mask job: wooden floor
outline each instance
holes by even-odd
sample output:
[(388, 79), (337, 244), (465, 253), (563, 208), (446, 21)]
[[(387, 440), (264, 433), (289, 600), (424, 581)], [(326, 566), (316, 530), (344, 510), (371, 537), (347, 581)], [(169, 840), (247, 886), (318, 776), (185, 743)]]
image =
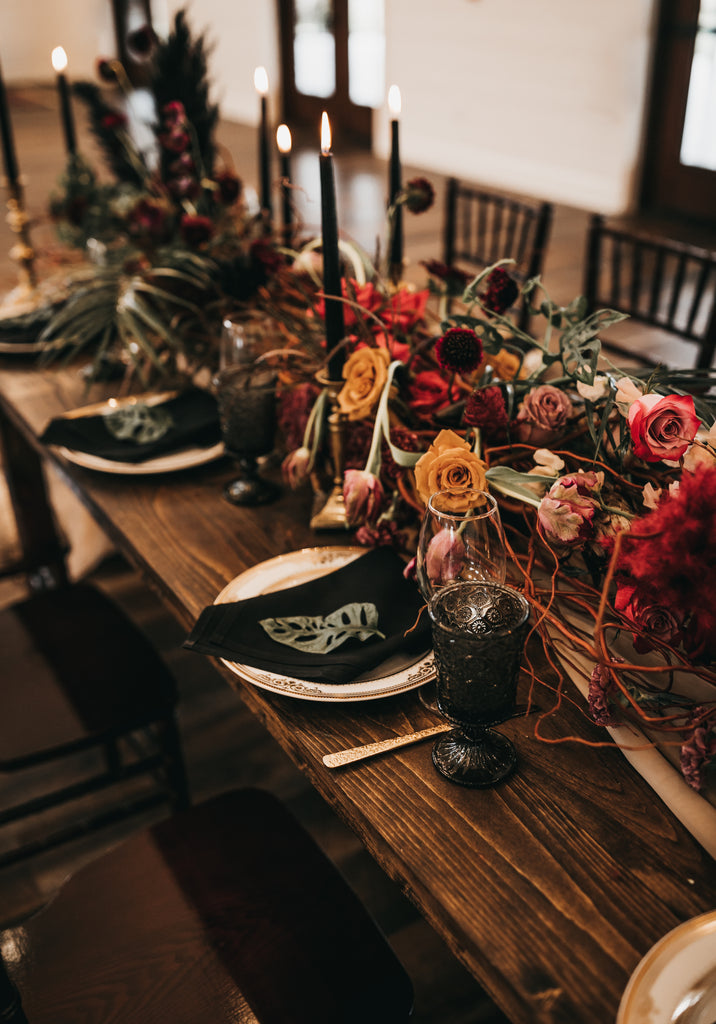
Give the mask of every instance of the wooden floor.
[[(417, 990), (415, 1024), (473, 1024), (505, 1020), (393, 884), (385, 877), (349, 830), (332, 813), (206, 659), (181, 650), (182, 633), (138, 577), (116, 556), (111, 556), (94, 572), (94, 578), (121, 602), (151, 636), (177, 676), (181, 695), (180, 724), (193, 797), (196, 801), (233, 786), (256, 785), (266, 787), (286, 801), (338, 865), (380, 923), (409, 972)], [(20, 167), (25, 176), (28, 207), (36, 220), (32, 237), (42, 253), (41, 267), (45, 266), (54, 235), (45, 215), (47, 198), (62, 167), (62, 151), (54, 90), (28, 88), (11, 92), (10, 101)], [(126, 828), (82, 841), (69, 848), (0, 874), (0, 925), (15, 923), (42, 905), (70, 873), (122, 838)], [(335, 154), (340, 229), (371, 252), (384, 232), (386, 165), (363, 153)], [(587, 211), (558, 207), (544, 277), (554, 298), (566, 302), (581, 290), (582, 258)], [(440, 255), (442, 178), (428, 174), (438, 191), (438, 206), (420, 217), (406, 217), (406, 249), (410, 275), (419, 274), (419, 260)], [(293, 171), (298, 206), (307, 225), (319, 226), (317, 151), (310, 146), (294, 153)], [(254, 128), (223, 123), (220, 136), (246, 184), (256, 180)], [(75, 565), (83, 573), (107, 547), (90, 527), (87, 544), (76, 540)], [(0, 227), (0, 285), (5, 291), (14, 285), (15, 269), (7, 256), (13, 239), (4, 222)], [(5, 496), (0, 492), (0, 556), (15, 544)], [(7, 603), (18, 593), (14, 582), (0, 585), (0, 602)], [(81, 148), (90, 153), (92, 148), (80, 127)], [(6, 782), (0, 778), (0, 803), (7, 798)], [(426, 172), (406, 167), (405, 176)]]

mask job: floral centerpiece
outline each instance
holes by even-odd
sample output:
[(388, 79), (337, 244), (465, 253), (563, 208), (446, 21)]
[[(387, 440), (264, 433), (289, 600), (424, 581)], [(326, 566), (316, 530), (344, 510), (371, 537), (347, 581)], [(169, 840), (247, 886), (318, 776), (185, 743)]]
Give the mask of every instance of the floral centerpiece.
[(106, 166), (100, 174), (80, 155), (71, 156), (49, 205), (62, 242), (86, 252), (91, 266), (69, 276), (71, 295), (40, 336), (52, 352), (60, 339), (71, 356), (84, 348), (93, 350), (98, 374), (105, 355), (117, 356), (144, 385), (160, 376), (190, 375), (212, 366), (222, 317), (231, 306), (252, 298), (270, 279), (283, 260), (265, 222), (247, 204), (239, 176), (214, 137), (219, 111), (209, 98), (206, 43), (203, 37), (193, 38), (183, 11), (179, 11), (166, 41), (146, 32), (134, 48), (144, 56), (152, 114), (149, 124), (138, 124), (133, 112), (137, 96), (118, 60), (99, 60), (98, 73), (103, 86), (87, 82), (75, 83), (74, 90), (87, 107), (90, 128)]
[[(508, 312), (519, 293), (506, 261), (500, 261), (466, 284), (459, 272), (435, 262), (425, 264), (429, 282), (423, 290), (382, 285), (378, 277), (361, 284), (344, 282), (348, 341), (338, 404), (347, 422), (344, 482), (345, 516), (359, 543), (369, 546), (388, 544), (411, 556), (422, 512), (432, 492), (469, 486), (490, 489), (499, 499), (508, 531), (514, 578), (534, 605), (537, 631), (549, 652), (556, 629), (594, 665), (587, 699), (593, 720), (603, 726), (627, 720), (645, 726), (663, 749), (675, 748), (684, 777), (694, 788), (703, 789), (716, 762), (716, 612), (716, 433), (714, 405), (708, 400), (711, 373), (657, 370), (649, 374), (618, 369), (605, 358), (599, 334), (624, 316), (609, 309), (588, 313), (581, 298), (564, 307), (553, 303), (538, 279), (523, 286), (533, 314), (546, 323), (540, 339), (517, 329)], [(323, 446), (317, 405), (288, 386), (281, 407), (290, 450), (283, 465), (293, 487), (320, 472)], [(449, 538), (439, 538), (443, 558), (457, 557)], [(445, 313), (458, 287), (463, 290), (459, 312)], [(548, 654), (560, 691), (565, 674)]]

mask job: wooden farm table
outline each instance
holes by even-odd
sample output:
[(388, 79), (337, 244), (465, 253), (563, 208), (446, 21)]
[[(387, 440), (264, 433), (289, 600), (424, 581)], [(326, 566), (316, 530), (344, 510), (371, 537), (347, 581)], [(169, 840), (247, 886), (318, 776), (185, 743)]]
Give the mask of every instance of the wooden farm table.
[[(514, 719), (501, 728), (514, 739), (519, 755), (519, 770), (507, 783), (488, 791), (461, 789), (441, 777), (432, 766), (429, 741), (334, 772), (321, 763), (325, 753), (434, 724), (413, 693), (376, 701), (338, 704), (310, 702), (269, 694), (219, 669), (338, 814), (356, 831), (371, 854), (401, 887), (515, 1024), (605, 1024), (615, 1019), (621, 994), (637, 962), (660, 937), (683, 921), (716, 907), (716, 871), (712, 861), (618, 751), (566, 743), (551, 745), (534, 738), (531, 718)], [(38, 445), (36, 438), (52, 416), (87, 403), (76, 368), (40, 370), (19, 357), (4, 357), (0, 369), (0, 421), (13, 451), (22, 440), (55, 465), (116, 545), (144, 575), (186, 629), (234, 575), (264, 559), (306, 546), (351, 542), (351, 535), (317, 534), (309, 529), (309, 497), (286, 492), (276, 504), (255, 510), (235, 509), (222, 500), (221, 489), (233, 471), (227, 459), (184, 472), (159, 476), (114, 476), (80, 469)], [(579, 697), (542, 725), (547, 736), (604, 737), (583, 716)], [(20, 498), (30, 476), (26, 455), (17, 492)]]

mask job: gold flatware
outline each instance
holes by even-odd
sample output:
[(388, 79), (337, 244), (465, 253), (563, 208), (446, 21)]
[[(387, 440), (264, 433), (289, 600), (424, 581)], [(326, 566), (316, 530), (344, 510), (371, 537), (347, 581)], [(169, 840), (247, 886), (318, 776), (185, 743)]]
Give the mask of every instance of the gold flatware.
[[(435, 726), (383, 740), (354, 747), (323, 756), (323, 762), (326, 767), (337, 768), (366, 759), (381, 753), (389, 751), (418, 742), (454, 728), (451, 724), (444, 722)], [(526, 714), (540, 712), (541, 708), (537, 705), (518, 704), (509, 718), (520, 717)]]
[(453, 726), (447, 723), (442, 724), (415, 732), (343, 750), (335, 753), (324, 755), (323, 760), (324, 765), (330, 768), (337, 768), (358, 761), (366, 759), (378, 754), (415, 743), (451, 729)]

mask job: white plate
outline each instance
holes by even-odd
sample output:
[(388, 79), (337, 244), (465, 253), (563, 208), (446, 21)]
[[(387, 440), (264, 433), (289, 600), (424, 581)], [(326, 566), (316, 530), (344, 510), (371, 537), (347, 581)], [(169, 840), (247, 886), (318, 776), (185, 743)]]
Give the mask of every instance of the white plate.
[[(420, 657), (408, 656), (395, 656), (354, 681), (344, 684), (331, 684), (307, 681), (271, 673), (246, 665), (222, 659), (222, 663), (237, 676), (271, 692), (301, 699), (319, 701), (363, 701), (396, 695), (418, 687), (434, 678), (433, 656), (431, 652)], [(342, 567), (367, 551), (361, 547), (319, 547), (303, 549), (275, 557), (250, 568), (233, 579), (216, 598), (215, 604), (228, 603), (296, 586), (317, 578)]]
[[(618, 1011), (617, 1024), (668, 1024), (677, 1019), (684, 1010), (686, 995), (716, 968), (716, 911), (695, 917), (672, 930), (654, 945), (636, 967), (624, 992)], [(716, 978), (712, 976), (709, 989), (688, 1017), (690, 1024), (711, 1024), (716, 1018)]]
[[(56, 450), (68, 461), (84, 468), (113, 474), (128, 475), (138, 475), (173, 472), (202, 465), (221, 457), (224, 453), (223, 441), (209, 447), (188, 447), (137, 463), (110, 460), (99, 456), (58, 446)], [(74, 410), (65, 414), (65, 418), (74, 418), (102, 414), (113, 411), (124, 406), (141, 402), (147, 405), (161, 404), (175, 396), (177, 392), (161, 392), (111, 399)]]

